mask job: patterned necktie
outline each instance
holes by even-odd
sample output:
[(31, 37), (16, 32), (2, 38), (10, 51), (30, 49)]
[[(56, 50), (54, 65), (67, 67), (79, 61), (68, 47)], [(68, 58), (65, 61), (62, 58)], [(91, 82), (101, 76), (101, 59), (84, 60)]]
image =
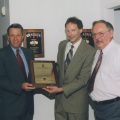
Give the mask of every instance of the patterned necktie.
[(94, 69), (93, 70), (93, 71), (90, 78), (88, 82), (88, 91), (90, 94), (93, 90), (95, 79), (97, 73), (102, 61), (102, 57), (103, 53), (101, 49), (100, 54), (98, 58), (97, 62)]
[(19, 49), (16, 50), (16, 55), (17, 61), (21, 71), (22, 71), (23, 74), (25, 78), (26, 81), (27, 79), (27, 77), (24, 64), (22, 58), (19, 53)]
[(72, 45), (71, 44), (71, 48), (67, 54), (66, 59), (64, 65), (64, 69), (66, 73), (67, 68), (69, 65), (73, 56), (73, 50), (74, 46)]

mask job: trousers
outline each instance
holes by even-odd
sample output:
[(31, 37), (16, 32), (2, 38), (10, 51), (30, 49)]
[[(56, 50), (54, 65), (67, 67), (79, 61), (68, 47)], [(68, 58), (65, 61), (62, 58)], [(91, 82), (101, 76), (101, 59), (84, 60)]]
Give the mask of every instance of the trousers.
[(106, 104), (102, 104), (100, 103), (101, 104), (94, 102), (93, 103), (93, 107), (95, 116), (95, 120), (120, 120), (120, 100), (112, 102)]

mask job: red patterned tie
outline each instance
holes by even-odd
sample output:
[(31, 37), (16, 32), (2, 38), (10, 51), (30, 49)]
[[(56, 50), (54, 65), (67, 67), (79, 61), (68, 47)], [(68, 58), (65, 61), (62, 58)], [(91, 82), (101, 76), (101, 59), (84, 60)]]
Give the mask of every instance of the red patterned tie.
[(88, 92), (91, 93), (93, 91), (95, 79), (97, 73), (102, 61), (102, 57), (103, 53), (101, 49), (100, 54), (98, 58), (97, 62), (94, 69), (93, 70), (92, 74), (88, 82)]
[(27, 77), (24, 64), (22, 58), (19, 53), (19, 49), (16, 50), (16, 55), (17, 61), (22, 72), (25, 78), (26, 81), (27, 79)]

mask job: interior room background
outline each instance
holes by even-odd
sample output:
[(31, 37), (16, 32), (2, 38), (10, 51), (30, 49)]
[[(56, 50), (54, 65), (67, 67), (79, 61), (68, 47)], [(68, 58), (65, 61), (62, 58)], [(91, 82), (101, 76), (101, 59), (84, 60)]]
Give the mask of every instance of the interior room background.
[[(0, 0), (0, 14), (1, 12), (0, 19), (0, 48), (1, 48), (3, 44), (2, 37), (6, 32), (7, 27), (12, 23), (18, 23), (22, 24), (25, 29), (44, 29), (44, 45), (45, 57), (43, 58), (37, 58), (40, 60), (56, 60), (57, 55), (58, 45), (60, 41), (65, 39), (66, 38), (64, 29), (64, 25), (68, 17), (75, 16), (79, 18), (83, 21), (84, 27), (86, 29), (90, 29), (93, 21), (96, 20), (100, 19), (104, 19), (110, 21), (115, 27), (116, 32), (115, 33), (115, 37), (120, 43), (120, 34), (119, 36), (120, 30), (119, 26), (120, 12), (118, 11), (113, 9), (120, 8), (120, 0)], [(39, 94), (38, 94), (34, 96), (35, 102), (35, 111), (34, 120), (54, 120), (54, 100), (49, 99), (43, 95)], [(89, 120), (94, 120), (94, 116), (91, 107), (90, 108), (89, 114), (90, 114)]]

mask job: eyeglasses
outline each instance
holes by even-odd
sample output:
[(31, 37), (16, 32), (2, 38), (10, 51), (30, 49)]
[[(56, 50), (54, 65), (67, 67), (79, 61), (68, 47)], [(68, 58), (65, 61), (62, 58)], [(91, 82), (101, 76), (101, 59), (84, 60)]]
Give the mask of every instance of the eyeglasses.
[(92, 36), (93, 38), (97, 38), (95, 37), (98, 36), (100, 38), (104, 36), (105, 34), (106, 33), (110, 31), (110, 30), (103, 32), (93, 33)]

